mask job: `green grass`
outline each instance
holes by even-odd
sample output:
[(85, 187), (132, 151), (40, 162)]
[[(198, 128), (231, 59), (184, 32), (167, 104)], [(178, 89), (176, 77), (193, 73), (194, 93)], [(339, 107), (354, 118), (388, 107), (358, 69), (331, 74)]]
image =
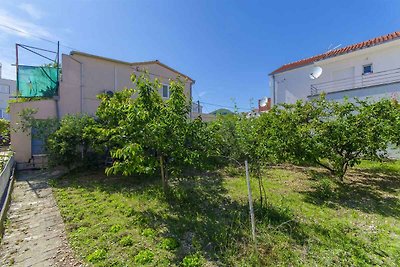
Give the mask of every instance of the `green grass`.
[(380, 163), (363, 162), (359, 167), (350, 171), (343, 183), (339, 182), (320, 169), (288, 166), (274, 167), (265, 172), (264, 179), (267, 200), (261, 208), (257, 181), (252, 179), (252, 189), (255, 200), (257, 231), (257, 249), (253, 246), (250, 234), (246, 184), (241, 170), (186, 177), (173, 181), (170, 194), (166, 199), (162, 193), (158, 178), (138, 177), (106, 177), (101, 171), (71, 174), (53, 183), (55, 196), (66, 224), (69, 240), (74, 250), (85, 262), (98, 266), (315, 266), (400, 266), (400, 162)]

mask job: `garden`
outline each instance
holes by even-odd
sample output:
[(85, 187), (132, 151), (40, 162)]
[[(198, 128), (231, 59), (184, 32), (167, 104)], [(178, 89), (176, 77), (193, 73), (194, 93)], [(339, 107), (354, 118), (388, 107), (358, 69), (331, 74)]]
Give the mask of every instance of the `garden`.
[[(69, 115), (60, 120), (33, 120), (34, 109), (22, 112), (26, 127), (35, 127), (45, 140), (50, 162), (53, 166), (64, 165), (71, 171), (60, 179), (52, 181), (55, 196), (66, 225), (70, 244), (82, 261), (95, 266), (310, 266), (399, 266), (400, 260), (400, 162), (389, 158), (388, 151), (400, 145), (400, 107), (396, 99), (327, 101), (324, 95), (306, 102), (278, 106), (258, 117), (249, 118), (237, 112), (231, 115), (220, 116), (213, 122), (205, 123), (200, 118), (189, 119), (190, 104), (187, 100), (182, 83), (178, 81), (170, 82), (170, 99), (163, 101), (158, 93), (159, 83), (144, 75), (132, 77), (135, 89), (126, 89), (113, 95), (99, 95), (101, 102), (95, 117), (84, 115)], [(248, 160), (253, 194), (256, 228), (256, 240), (252, 239), (244, 165)]]

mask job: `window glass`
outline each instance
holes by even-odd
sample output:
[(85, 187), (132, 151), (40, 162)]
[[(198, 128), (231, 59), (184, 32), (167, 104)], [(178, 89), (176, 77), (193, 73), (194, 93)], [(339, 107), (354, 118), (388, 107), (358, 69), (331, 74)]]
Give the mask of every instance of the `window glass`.
[(163, 85), (162, 95), (164, 98), (168, 98), (169, 96), (169, 86), (167, 85)]
[(367, 64), (369, 65), (364, 65), (363, 68), (363, 74), (373, 73), (372, 72), (372, 64)]

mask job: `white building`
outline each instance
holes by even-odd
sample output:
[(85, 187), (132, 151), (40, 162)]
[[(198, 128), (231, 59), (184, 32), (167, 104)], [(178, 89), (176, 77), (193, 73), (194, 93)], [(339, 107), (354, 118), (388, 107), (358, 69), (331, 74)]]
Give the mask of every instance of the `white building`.
[(4, 118), (5, 119), (10, 120), (10, 116), (6, 113), (6, 109), (8, 104), (8, 101), (11, 95), (15, 95), (16, 89), (16, 82), (15, 80), (5, 79), (2, 78), (2, 66), (0, 62), (0, 118)]
[[(340, 100), (346, 96), (351, 97), (357, 97), (361, 99), (369, 97), (375, 99), (386, 97), (388, 98), (400, 96), (400, 32), (395, 32), (355, 44), (329, 51), (321, 54), (284, 65), (274, 71), (269, 75), (270, 79), (270, 87), (273, 98), (273, 104), (284, 103), (293, 103), (299, 99), (307, 100), (318, 95), (324, 91), (327, 95), (327, 99)], [(311, 79), (310, 74), (317, 65), (322, 68), (322, 75), (316, 79)]]

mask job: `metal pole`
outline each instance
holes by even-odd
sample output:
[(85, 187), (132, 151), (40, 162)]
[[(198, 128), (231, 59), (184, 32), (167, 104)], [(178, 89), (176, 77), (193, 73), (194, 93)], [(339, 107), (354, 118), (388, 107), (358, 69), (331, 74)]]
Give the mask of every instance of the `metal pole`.
[(19, 90), (19, 86), (18, 71), (18, 64), (19, 60), (18, 53), (18, 46), (17, 42), (15, 46), (16, 48), (16, 97), (18, 100)]
[(60, 84), (59, 77), (59, 40), (57, 43), (57, 60), (56, 64), (57, 78), (57, 84), (56, 93), (57, 95), (52, 97), (55, 99), (56, 110), (56, 113), (57, 119), (60, 119), (59, 102), (59, 88)]
[(199, 100), (197, 101), (198, 107), (198, 116), (201, 112), (200, 111), (200, 101)]
[(60, 57), (59, 56), (59, 51), (60, 43), (58, 40), (57, 45), (57, 67), (56, 65), (57, 69), (57, 95), (59, 95), (59, 83), (60, 85), (59, 76), (59, 61)]
[(252, 195), (250, 184), (250, 180), (248, 168), (248, 162), (249, 161), (245, 160), (245, 164), (246, 176), (248, 192), (249, 205), (251, 222), (252, 230), (252, 235), (255, 246), (257, 246), (255, 228), (255, 219), (253, 206)]

